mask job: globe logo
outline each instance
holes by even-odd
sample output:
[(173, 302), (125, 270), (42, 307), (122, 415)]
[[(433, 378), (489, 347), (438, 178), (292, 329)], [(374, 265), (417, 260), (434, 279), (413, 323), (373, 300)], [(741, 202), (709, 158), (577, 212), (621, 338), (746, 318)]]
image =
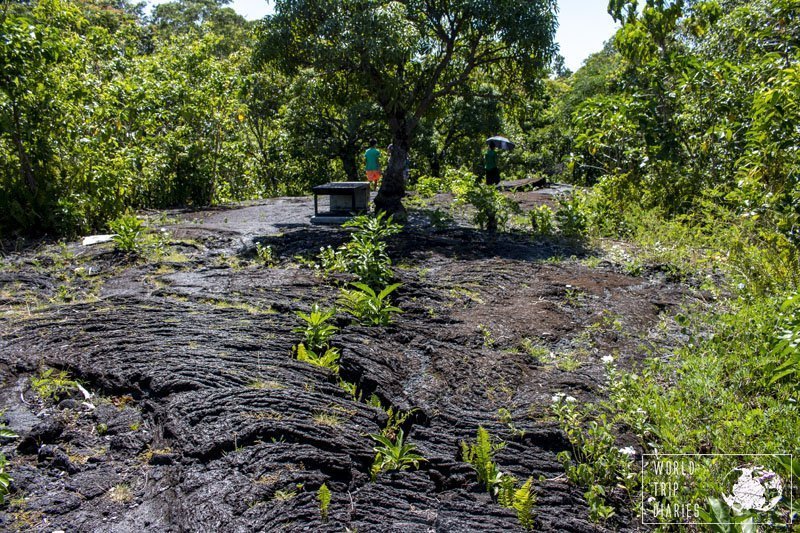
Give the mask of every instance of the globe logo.
[(735, 473), (739, 473), (728, 494), (722, 495), (723, 499), (736, 515), (740, 515), (749, 511), (767, 512), (773, 509), (782, 500), (783, 483), (779, 475), (758, 465), (753, 467), (746, 467), (736, 468), (731, 471), (728, 477), (734, 477)]

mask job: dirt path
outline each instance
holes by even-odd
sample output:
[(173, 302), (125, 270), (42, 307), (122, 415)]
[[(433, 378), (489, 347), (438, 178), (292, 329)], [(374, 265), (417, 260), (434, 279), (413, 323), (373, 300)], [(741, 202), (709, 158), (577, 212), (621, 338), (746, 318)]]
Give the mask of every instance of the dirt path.
[[(587, 252), (562, 243), (535, 241), (523, 235), (491, 237), (463, 226), (436, 232), (420, 217), (390, 243), (397, 277), (403, 284), (395, 301), (405, 312), (388, 328), (364, 328), (340, 318), (334, 344), (342, 349), (341, 376), (395, 409), (416, 410), (406, 423), (407, 434), (427, 460), (419, 469), (369, 478), (373, 441), (366, 436), (385, 427), (386, 412), (350, 397), (330, 373), (290, 358), (297, 311), (335, 303), (337, 286), (295, 258), (347, 239), (343, 229), (309, 226), (310, 199), (275, 199), (237, 208), (173, 215), (161, 222), (172, 235), (169, 254), (156, 261), (128, 262), (106, 246), (33, 250), (7, 258), (0, 273), (2, 403), (8, 425), (24, 437), (5, 446), (16, 491), (10, 505), (0, 510), (0, 529), (42, 531), (383, 531), (521, 531), (514, 513), (497, 505), (481, 490), (470, 467), (460, 460), (459, 442), (473, 439), (480, 424), (508, 445), (496, 456), (501, 468), (523, 479), (533, 475), (538, 496), (536, 530), (594, 531), (581, 490), (568, 484), (555, 454), (570, 447), (549, 413), (550, 398), (558, 391), (591, 402), (601, 396), (604, 377), (601, 356), (612, 355), (624, 365), (643, 357), (641, 347), (664, 317), (674, 313), (689, 296), (686, 289), (658, 278), (630, 277)], [(67, 370), (95, 395), (86, 402), (79, 393), (54, 405), (44, 403), (31, 391), (29, 378), (44, 366)], [(324, 481), (332, 492), (329, 522), (321, 521), (315, 492)], [(253, 242), (272, 245), (279, 262), (265, 268), (254, 257)], [(612, 530), (636, 529), (636, 519), (623, 513), (607, 525)]]

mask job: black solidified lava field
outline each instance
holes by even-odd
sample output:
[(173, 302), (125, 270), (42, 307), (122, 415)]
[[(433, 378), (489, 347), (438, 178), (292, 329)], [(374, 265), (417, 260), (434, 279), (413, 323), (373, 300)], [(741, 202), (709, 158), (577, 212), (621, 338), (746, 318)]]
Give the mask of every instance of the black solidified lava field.
[[(306, 531), (413, 532), (523, 531), (513, 511), (494, 503), (461, 457), (460, 441), (473, 440), (479, 425), (507, 444), (495, 457), (501, 469), (523, 479), (534, 477), (536, 494), (536, 531), (639, 530), (637, 518), (624, 510), (602, 527), (589, 521), (583, 490), (569, 483), (555, 454), (572, 448), (548, 408), (554, 393), (564, 393), (589, 403), (603, 396), (605, 354), (627, 366), (644, 357), (642, 343), (659, 342), (654, 331), (690, 297), (685, 289), (660, 277), (632, 277), (608, 262), (581, 260), (590, 252), (557, 242), (542, 242), (523, 235), (490, 235), (462, 226), (439, 231), (420, 223), (389, 239), (395, 277), (402, 285), (392, 297), (403, 311), (389, 327), (361, 327), (340, 312), (332, 343), (342, 351), (340, 377), (359, 386), (361, 401), (352, 398), (329, 371), (292, 359), (292, 346), (299, 342), (297, 312), (336, 303), (337, 280), (308, 265), (320, 247), (345, 242), (347, 229), (308, 226), (309, 199), (277, 199), (239, 207), (182, 214), (165, 221), (171, 253), (154, 260), (128, 259), (108, 245), (34, 247), (8, 255), (0, 273), (0, 403), (3, 419), (21, 438), (3, 443), (13, 481), (10, 503), (0, 510), (0, 529), (13, 531), (192, 532)], [(370, 476), (375, 435), (386, 425), (387, 409), (413, 411), (402, 427), (425, 460), (419, 468)], [(47, 402), (36, 396), (29, 382), (43, 367), (65, 370), (85, 388)], [(321, 519), (316, 492), (324, 482), (332, 493), (328, 521)], [(273, 247), (276, 263), (268, 267), (256, 259), (255, 242)], [(374, 394), (384, 409), (364, 401)], [(539, 346), (538, 358), (524, 347)]]

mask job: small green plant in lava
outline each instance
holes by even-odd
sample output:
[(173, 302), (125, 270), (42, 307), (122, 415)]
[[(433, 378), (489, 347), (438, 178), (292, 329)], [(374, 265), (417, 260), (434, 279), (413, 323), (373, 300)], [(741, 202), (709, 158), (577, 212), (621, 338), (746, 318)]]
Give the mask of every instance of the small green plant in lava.
[(362, 391), (358, 390), (358, 386), (356, 383), (350, 382), (340, 378), (338, 382), (339, 386), (349, 395), (352, 400), (356, 402), (360, 402), (362, 398)]
[(400, 308), (392, 305), (388, 297), (391, 293), (402, 285), (398, 283), (386, 287), (378, 293), (366, 284), (362, 283), (352, 283), (353, 289), (342, 289), (338, 302), (341, 307), (364, 325), (373, 326), (384, 326), (390, 324), (392, 320), (392, 315), (403, 312)]
[(66, 393), (76, 388), (77, 382), (71, 378), (68, 372), (62, 370), (58, 371), (52, 368), (48, 368), (40, 371), (39, 375), (31, 377), (31, 385), (35, 392), (43, 399), (49, 399), (54, 400)]
[(0, 504), (5, 504), (5, 499), (9, 492), (9, 488), (10, 484), (13, 480), (10, 476), (7, 471), (7, 460), (4, 454), (0, 453)]
[(295, 347), (296, 357), (298, 361), (302, 361), (317, 366), (328, 369), (337, 374), (339, 370), (338, 362), (340, 355), (337, 349), (329, 347), (319, 353), (306, 348), (304, 344), (300, 343)]
[(494, 443), (488, 431), (479, 425), (475, 443), (461, 442), (463, 460), (472, 465), (477, 474), (479, 483), (483, 484), (487, 491), (497, 498), (497, 502), (504, 507), (513, 508), (516, 512), (521, 525), (527, 529), (533, 529), (534, 523), (534, 507), (536, 500), (536, 495), (532, 487), (532, 478), (528, 479), (525, 483), (518, 487), (518, 479), (510, 473), (501, 472), (497, 464), (494, 460), (494, 455), (506, 446), (504, 442)]
[(512, 413), (506, 408), (498, 408), (498, 419), (501, 423), (505, 424), (514, 436), (520, 439), (523, 439), (525, 435), (525, 430), (517, 428), (513, 422)]
[(398, 429), (396, 437), (393, 441), (383, 434), (370, 434), (369, 437), (376, 441), (377, 445), (372, 449), (376, 454), (374, 462), (371, 471), (373, 481), (380, 472), (398, 470), (404, 470), (411, 467), (418, 468), (420, 462), (427, 460), (415, 451), (416, 447), (415, 445), (404, 442), (404, 434), (402, 429)]
[(320, 487), (317, 494), (317, 499), (318, 499), (321, 517), (324, 522), (328, 522), (329, 511), (329, 507), (331, 499), (331, 492), (324, 482)]
[(260, 243), (256, 243), (255, 249), (257, 258), (264, 264), (268, 266), (271, 266), (275, 264), (275, 258), (274, 251), (271, 245), (263, 245)]
[(386, 251), (387, 247), (385, 239), (401, 231), (402, 227), (398, 224), (393, 223), (391, 217), (385, 218), (383, 213), (375, 217), (367, 216), (356, 217), (343, 226), (357, 228), (350, 240), (335, 250), (329, 246), (321, 249), (319, 256), (320, 267), (327, 272), (349, 272), (355, 275), (359, 281), (375, 289), (385, 286), (393, 276), (390, 259)]
[(138, 252), (141, 247), (141, 239), (144, 228), (144, 223), (137, 217), (131, 214), (122, 216), (108, 223), (109, 229), (115, 234), (112, 238), (115, 245), (116, 250), (127, 253)]
[(631, 475), (631, 457), (615, 445), (615, 437), (604, 413), (595, 420), (588, 420), (573, 397), (556, 394), (553, 398), (552, 409), (573, 448), (572, 453), (565, 451), (558, 453), (558, 459), (562, 462), (568, 478), (576, 485), (587, 488), (585, 495), (590, 508), (590, 518), (595, 521), (606, 521), (615, 514), (614, 508), (606, 503), (606, 487), (622, 486), (630, 494), (635, 493), (636, 476)]
[(338, 328), (328, 323), (335, 314), (335, 310), (331, 309), (325, 310), (321, 309), (317, 303), (312, 305), (310, 313), (305, 313), (301, 311), (296, 312), (296, 316), (302, 320), (304, 324), (303, 326), (294, 328), (293, 332), (303, 334), (306, 347), (311, 350), (321, 350), (328, 346), (330, 338), (334, 335)]
[(498, 503), (504, 507), (513, 509), (516, 511), (518, 519), (523, 527), (530, 530), (534, 528), (534, 508), (536, 501), (536, 495), (532, 487), (533, 479), (529, 477), (525, 483), (518, 487), (518, 480), (511, 474), (503, 473), (497, 485), (497, 493)]
[(476, 441), (473, 443), (461, 442), (462, 458), (465, 462), (470, 464), (476, 471), (479, 483), (483, 485), (487, 491), (491, 493), (500, 473), (497, 465), (494, 461), (494, 454), (505, 447), (505, 443), (501, 442), (494, 444), (489, 433), (483, 426), (479, 426), (477, 432)]
[[(0, 505), (4, 504), (5, 499), (9, 492), (9, 487), (12, 479), (7, 471), (7, 460), (4, 454), (0, 453)], [(5, 424), (0, 424), (0, 438), (12, 439), (19, 437), (16, 433), (8, 428)]]

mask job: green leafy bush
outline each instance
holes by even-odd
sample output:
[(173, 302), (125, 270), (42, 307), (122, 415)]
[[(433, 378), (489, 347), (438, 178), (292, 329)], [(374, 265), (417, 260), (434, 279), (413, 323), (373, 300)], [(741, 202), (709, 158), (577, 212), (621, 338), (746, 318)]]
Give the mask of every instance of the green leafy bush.
[(293, 328), (292, 332), (304, 334), (304, 343), (307, 348), (313, 351), (321, 350), (329, 345), (329, 340), (338, 329), (337, 327), (330, 324), (329, 321), (335, 316), (335, 310), (332, 309), (326, 310), (321, 309), (319, 305), (315, 303), (311, 308), (311, 312), (307, 314), (300, 311), (295, 312), (296, 316), (304, 322), (305, 326)]
[(334, 249), (332, 246), (321, 247), (317, 258), (320, 268), (327, 272), (347, 272), (347, 264), (345, 260), (344, 255), (341, 250)]
[(274, 251), (271, 245), (263, 245), (260, 243), (256, 243), (256, 255), (261, 262), (268, 266), (272, 266), (275, 262), (275, 258)]
[(32, 388), (42, 399), (49, 400), (55, 400), (77, 388), (77, 382), (71, 378), (68, 372), (62, 370), (58, 371), (52, 368), (48, 368), (40, 371), (38, 376), (32, 376), (30, 379)]
[(110, 230), (115, 234), (112, 238), (116, 249), (121, 252), (132, 253), (140, 251), (142, 244), (142, 239), (144, 227), (144, 223), (139, 218), (134, 215), (124, 215), (114, 220), (110, 221), (108, 225)]
[(373, 243), (383, 240), (402, 231), (402, 225), (393, 222), (393, 217), (383, 212), (381, 212), (374, 216), (366, 215), (360, 215), (344, 223), (343, 227), (351, 227), (357, 229), (356, 234)]
[(796, 388), (800, 388), (798, 377), (800, 377), (800, 293), (795, 292), (785, 300), (781, 306), (781, 323), (770, 354), (770, 358), (765, 365), (765, 369), (769, 385), (784, 381), (791, 383)]
[(353, 289), (342, 288), (338, 302), (342, 309), (349, 313), (362, 324), (372, 326), (384, 326), (390, 324), (392, 320), (392, 315), (403, 312), (400, 308), (392, 305), (388, 297), (394, 291), (402, 285), (398, 283), (387, 286), (378, 293), (364, 283), (352, 283)]
[(443, 180), (446, 185), (448, 191), (452, 193), (457, 197), (462, 197), (479, 182), (478, 176), (468, 170), (461, 168), (446, 168)]
[(553, 234), (555, 229), (554, 222), (554, 215), (552, 209), (546, 205), (542, 205), (533, 209), (529, 213), (530, 220), (532, 228), (532, 232), (536, 235), (541, 236), (548, 236)]
[(374, 241), (367, 236), (356, 233), (346, 246), (344, 252), (344, 259), (347, 266), (347, 271), (355, 275), (360, 282), (375, 288), (383, 287), (392, 277), (391, 260), (386, 251), (386, 243), (382, 241)]
[(503, 478), (497, 465), (494, 461), (494, 454), (505, 447), (505, 442), (493, 443), (489, 432), (480, 425), (477, 431), (476, 441), (473, 443), (461, 442), (462, 460), (467, 463), (471, 464), (476, 471), (479, 483), (483, 484), (487, 491), (492, 493), (494, 486)]
[(573, 194), (567, 197), (563, 197), (559, 198), (559, 206), (554, 215), (557, 226), (562, 235), (572, 238), (578, 238), (585, 235), (587, 227), (587, 219), (582, 207), (582, 203), (578, 195)]
[(471, 205), (475, 210), (471, 221), (481, 228), (489, 231), (504, 230), (512, 214), (521, 212), (518, 204), (500, 193), (494, 186), (478, 183), (471, 186), (463, 195), (458, 197), (459, 202), (465, 202)]
[(553, 397), (552, 408), (562, 428), (572, 445), (572, 453), (561, 451), (557, 456), (562, 463), (570, 481), (589, 490), (584, 494), (590, 507), (590, 518), (595, 521), (606, 521), (615, 514), (614, 508), (606, 503), (606, 487), (623, 487), (630, 495), (635, 494), (638, 481), (637, 476), (632, 473), (630, 456), (615, 445), (615, 437), (612, 431), (612, 425), (608, 423), (605, 414), (600, 414), (597, 420), (588, 420), (573, 398), (559, 394)]
[(392, 217), (386, 217), (384, 212), (376, 216), (359, 216), (345, 223), (345, 227), (357, 228), (350, 240), (336, 250), (330, 247), (322, 248), (319, 255), (320, 267), (329, 272), (349, 272), (355, 275), (360, 282), (377, 289), (386, 285), (393, 275), (391, 267), (391, 260), (386, 252), (387, 246), (385, 239), (401, 231), (402, 227), (392, 222)]
[(416, 191), (419, 196), (423, 198), (428, 198), (432, 197), (438, 193), (443, 191), (444, 185), (442, 179), (432, 176), (424, 176), (426, 175), (418, 177), (416, 184)]
[(427, 460), (415, 451), (416, 447), (415, 445), (404, 442), (404, 434), (402, 429), (398, 429), (394, 442), (386, 436), (382, 434), (370, 434), (369, 437), (376, 441), (377, 445), (372, 449), (376, 454), (374, 462), (371, 471), (373, 480), (382, 472), (397, 470), (405, 470), (411, 467), (418, 468), (420, 462)]
[(615, 437), (605, 415), (601, 414), (598, 420), (588, 420), (575, 401), (560, 396), (555, 398), (552, 407), (562, 429), (566, 434), (573, 448), (572, 453), (562, 451), (557, 455), (564, 466), (570, 480), (583, 487), (588, 487), (598, 484), (614, 486), (618, 484), (626, 484), (630, 479), (630, 459), (615, 446)]
[(312, 365), (328, 369), (337, 374), (339, 370), (338, 361), (340, 357), (339, 351), (335, 348), (327, 347), (324, 352), (318, 353), (307, 348), (301, 343), (295, 347), (295, 354), (298, 361), (306, 362)]
[(607, 504), (607, 496), (605, 487), (597, 483), (589, 485), (589, 490), (583, 494), (589, 506), (589, 513), (590, 519), (596, 522), (605, 522), (617, 513), (612, 506)]

